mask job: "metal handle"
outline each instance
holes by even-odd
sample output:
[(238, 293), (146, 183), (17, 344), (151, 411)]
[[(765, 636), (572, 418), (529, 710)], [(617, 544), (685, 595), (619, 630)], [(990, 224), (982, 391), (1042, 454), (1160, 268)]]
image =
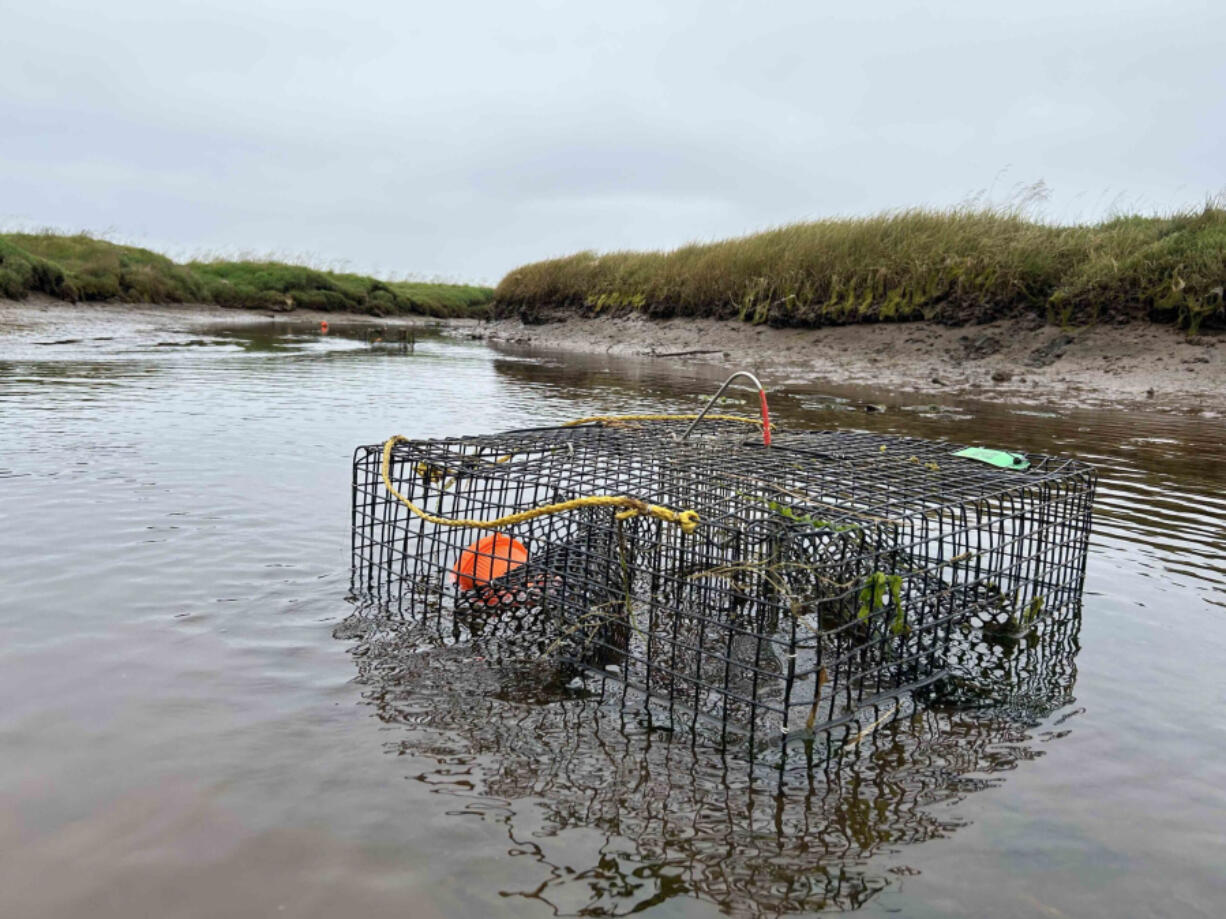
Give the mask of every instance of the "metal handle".
[(769, 415), (765, 390), (761, 382), (753, 373), (741, 370), (734, 373), (724, 382), (698, 415), (677, 439), (684, 440), (689, 436), (697, 425), (710, 410), (735, 379), (742, 376), (747, 378), (758, 388), (763, 422), (763, 436), (764, 444), (769, 447), (771, 443), (771, 435)]

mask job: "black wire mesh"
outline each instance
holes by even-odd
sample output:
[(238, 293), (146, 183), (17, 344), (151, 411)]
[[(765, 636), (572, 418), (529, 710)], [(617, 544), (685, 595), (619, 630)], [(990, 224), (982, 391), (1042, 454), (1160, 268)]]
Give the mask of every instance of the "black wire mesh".
[(425, 522), (387, 491), (381, 477), (382, 446), (359, 447), (354, 462), (353, 546), (355, 590), (389, 600), (407, 616), (431, 620), (487, 660), (551, 662), (559, 675), (582, 682), (616, 680), (626, 699), (758, 738), (804, 735), (853, 719), (863, 707), (931, 683), (999, 636), (1019, 635), (1077, 601), (1083, 580), (1095, 479), (1092, 468), (1071, 460), (1033, 455), (1026, 471), (1003, 470), (955, 455), (958, 445), (855, 432), (779, 433), (769, 449), (735, 423), (710, 423), (680, 442), (680, 423), (640, 422), (526, 430), (488, 436), (399, 443), (391, 453), (390, 478), (405, 496), (432, 515), (485, 520), (586, 495), (625, 495), (679, 511), (695, 509), (703, 521), (695, 533), (649, 515), (617, 520), (615, 508), (586, 507), (505, 527), (500, 533)]

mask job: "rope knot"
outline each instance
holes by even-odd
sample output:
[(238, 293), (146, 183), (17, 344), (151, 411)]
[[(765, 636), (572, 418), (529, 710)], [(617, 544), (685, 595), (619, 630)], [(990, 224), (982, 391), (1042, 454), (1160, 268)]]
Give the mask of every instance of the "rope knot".
[(690, 534), (696, 531), (700, 523), (700, 518), (697, 512), (691, 509), (683, 511), (676, 515), (676, 521), (684, 533)]

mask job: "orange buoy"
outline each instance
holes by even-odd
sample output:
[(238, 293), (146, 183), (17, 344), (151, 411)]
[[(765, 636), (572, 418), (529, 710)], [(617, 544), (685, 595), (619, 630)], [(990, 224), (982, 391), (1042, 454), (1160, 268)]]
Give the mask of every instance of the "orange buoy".
[(494, 533), (483, 538), (465, 548), (451, 572), (451, 577), (464, 592), (470, 590), (475, 586), (483, 586), (524, 564), (528, 557), (527, 549), (516, 540), (502, 533)]
[(320, 326), (320, 330), (322, 334), (327, 334), (329, 330), (329, 325), (327, 321), (321, 321)]

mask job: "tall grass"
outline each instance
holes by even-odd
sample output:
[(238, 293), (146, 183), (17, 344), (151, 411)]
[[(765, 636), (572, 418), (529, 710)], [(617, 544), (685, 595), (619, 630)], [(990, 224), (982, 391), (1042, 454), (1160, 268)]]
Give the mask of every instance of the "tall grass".
[(741, 238), (659, 252), (583, 253), (527, 265), (510, 272), (495, 289), (495, 314), (533, 319), (542, 311), (573, 311), (589, 314), (636, 311), (652, 317), (697, 316), (808, 326), (840, 323), (924, 319), (952, 322), (984, 321), (1026, 312), (1039, 312), (1058, 322), (1084, 322), (1116, 314), (1182, 323), (1194, 329), (1206, 320), (1224, 321), (1223, 286), (1226, 282), (1226, 208), (1208, 205), (1204, 210), (1163, 217), (1124, 217), (1089, 226), (1055, 226), (1036, 222), (1015, 211), (959, 209), (948, 211), (913, 210), (864, 218), (800, 223)]
[(416, 314), (441, 317), (486, 315), (493, 291), (488, 287), (403, 281), (384, 281), (356, 274), (335, 272), (272, 261), (197, 261), (181, 264), (150, 250), (108, 242), (84, 234), (18, 233), (0, 235), (0, 297), (19, 299), (36, 292), (68, 300), (167, 303), (207, 303), (230, 307), (287, 310), (301, 308), (380, 315)]

